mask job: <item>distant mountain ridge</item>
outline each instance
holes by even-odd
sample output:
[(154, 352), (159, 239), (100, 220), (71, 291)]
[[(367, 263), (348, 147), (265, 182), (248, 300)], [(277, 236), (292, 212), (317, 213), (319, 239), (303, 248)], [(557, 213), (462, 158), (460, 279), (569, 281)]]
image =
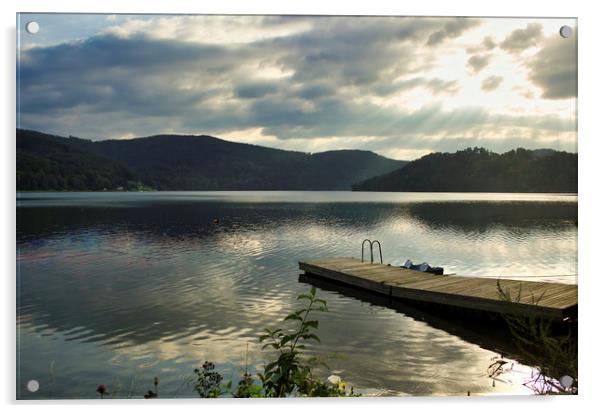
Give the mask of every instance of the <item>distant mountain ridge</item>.
[(126, 140), (91, 141), (73, 137), (66, 138), (28, 130), (17, 129), (17, 190), (103, 190), (126, 189), (132, 190), (150, 188), (160, 190), (349, 190), (352, 184), (370, 177), (390, 172), (405, 165), (406, 161), (388, 159), (369, 151), (353, 150), (341, 150), (311, 154), (232, 142), (209, 136), (173, 135), (162, 135)]
[(352, 189), (356, 191), (430, 192), (546, 192), (577, 193), (577, 154), (546, 149), (527, 150), (520, 148), (499, 154), (480, 148), (469, 148), (455, 153), (433, 153), (411, 162), (395, 171), (371, 178), (353, 185)]

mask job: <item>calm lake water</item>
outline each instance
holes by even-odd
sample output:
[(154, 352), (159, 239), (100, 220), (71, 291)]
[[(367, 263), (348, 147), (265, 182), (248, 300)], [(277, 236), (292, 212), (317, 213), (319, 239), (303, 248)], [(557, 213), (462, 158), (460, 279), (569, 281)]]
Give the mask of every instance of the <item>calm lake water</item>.
[[(187, 382), (193, 369), (208, 359), (215, 362), (226, 378), (238, 382), (247, 358), (251, 369), (261, 370), (268, 353), (262, 352), (257, 338), (264, 328), (277, 326), (282, 318), (298, 306), (294, 298), (311, 287), (299, 278), (298, 259), (337, 256), (359, 256), (362, 239), (375, 238), (382, 242), (384, 261), (400, 265), (407, 259), (444, 267), (446, 273), (577, 283), (577, 196), (547, 194), (460, 194), (320, 192), (164, 192), (160, 193), (20, 193), (17, 197), (18, 397), (23, 398), (95, 398), (97, 384), (105, 383), (114, 396), (143, 395), (158, 375), (161, 397), (194, 397), (194, 392)], [(376, 300), (355, 298), (353, 293), (318, 287), (318, 296), (327, 300), (330, 312), (318, 314), (321, 343), (310, 346), (310, 352), (328, 359), (330, 371), (340, 375), (364, 395), (427, 395), (504, 393), (529, 394), (522, 384), (532, 370), (519, 364), (493, 387), (486, 370), (500, 345), (485, 325), (480, 332), (463, 324), (423, 314), (410, 307), (386, 308)], [(41, 382), (38, 393), (27, 392), (26, 383), (33, 378)]]

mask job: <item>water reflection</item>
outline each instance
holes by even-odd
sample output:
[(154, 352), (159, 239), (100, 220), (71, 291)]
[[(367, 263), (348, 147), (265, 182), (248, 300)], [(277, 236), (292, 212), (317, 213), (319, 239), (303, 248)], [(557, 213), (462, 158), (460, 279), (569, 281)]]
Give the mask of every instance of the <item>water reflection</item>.
[[(447, 271), (478, 275), (545, 276), (565, 282), (576, 282), (575, 277), (557, 277), (576, 273), (576, 202), (480, 202), (367, 202), (365, 194), (355, 194), (358, 202), (307, 203), (299, 202), (230, 202), (233, 195), (205, 197), (185, 196), (174, 198), (144, 194), (137, 203), (129, 197), (122, 203), (95, 194), (96, 202), (52, 194), (37, 201), (34, 193), (17, 209), (18, 319), (20, 331), (20, 378), (26, 381), (35, 375), (48, 377), (48, 366), (54, 361), (53, 397), (94, 397), (95, 384), (118, 377), (124, 382), (133, 374), (152, 377), (160, 373), (165, 391), (177, 389), (196, 363), (209, 358), (235, 374), (243, 359), (245, 343), (250, 343), (251, 358), (259, 368), (263, 356), (256, 339), (262, 328), (273, 326), (297, 305), (293, 298), (307, 287), (297, 282), (297, 262), (301, 257), (358, 256), (360, 241), (368, 236), (381, 239), (385, 261), (396, 262), (411, 258), (445, 266)], [(337, 351), (348, 358), (329, 363), (357, 387), (384, 394), (459, 394), (496, 391), (521, 392), (520, 385), (492, 389), (486, 377), (487, 362), (494, 355), (483, 342), (459, 333), (451, 327), (414, 318), (405, 309), (391, 310), (328, 290), (320, 291), (332, 311), (320, 319), (322, 344), (309, 350), (316, 352)]]
[(372, 293), (355, 288), (335, 283), (307, 274), (299, 274), (299, 281), (322, 289), (360, 300), (374, 306), (387, 307), (418, 321), (423, 322), (434, 328), (442, 330), (459, 337), (463, 340), (473, 343), (499, 354), (512, 357), (519, 357), (518, 349), (513, 341), (508, 339), (508, 331), (502, 318), (494, 319), (487, 315), (473, 314), (469, 317), (459, 314), (455, 314), (427, 306), (412, 305), (399, 300), (393, 300), (389, 297)]
[(429, 226), (434, 230), (441, 230), (446, 231), (452, 228), (457, 231), (469, 232), (473, 231), (484, 232), (493, 228), (501, 226), (506, 229), (526, 232), (536, 229), (541, 229), (551, 231), (555, 229), (564, 229), (571, 225), (576, 225), (577, 211), (577, 204), (571, 202), (561, 203), (539, 202), (505, 202), (501, 203), (483, 202), (460, 202), (440, 203), (427, 202), (408, 205), (410, 215), (422, 223)]

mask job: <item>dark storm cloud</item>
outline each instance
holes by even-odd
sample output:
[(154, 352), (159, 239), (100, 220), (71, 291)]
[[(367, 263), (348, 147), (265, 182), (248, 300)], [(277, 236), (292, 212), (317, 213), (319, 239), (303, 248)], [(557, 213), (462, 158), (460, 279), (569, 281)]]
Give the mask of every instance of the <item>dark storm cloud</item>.
[(479, 24), (479, 21), (476, 19), (460, 18), (451, 19), (445, 23), (441, 29), (434, 32), (428, 37), (427, 45), (435, 45), (443, 42), (447, 39), (451, 39), (455, 38), (459, 36), (466, 30), (475, 26)]
[(495, 41), (491, 36), (488, 36), (484, 38), (482, 44), (485, 49), (490, 50), (494, 49), (497, 45)]
[(258, 98), (269, 94), (274, 93), (278, 90), (278, 86), (276, 82), (262, 81), (257, 82), (243, 83), (236, 86), (235, 91), (236, 95), (242, 98)]
[(482, 81), (481, 85), (481, 89), (485, 91), (492, 91), (496, 89), (500, 86), (503, 81), (503, 77), (492, 75), (494, 76), (490, 76)]
[(543, 35), (543, 29), (540, 23), (529, 23), (525, 29), (518, 29), (512, 32), (500, 45), (501, 48), (510, 52), (520, 52), (523, 50), (536, 45)]
[(317, 83), (311, 84), (301, 87), (296, 94), (301, 98), (308, 100), (312, 100), (320, 98), (326, 96), (330, 96), (336, 94), (336, 90), (331, 86), (326, 84)]
[[(309, 89), (315, 82), (327, 83), (332, 87), (347, 85), (359, 86), (390, 81), (407, 70), (412, 59), (412, 41), (424, 39), (433, 31), (445, 24), (446, 19), (428, 19), (386, 18), (378, 19), (360, 18), (356, 19), (318, 18), (316, 29), (299, 34), (257, 42), (246, 46), (223, 46), (155, 39), (140, 35), (124, 38), (111, 35), (100, 35), (91, 37), (85, 41), (31, 49), (24, 52), (19, 72), (23, 96), (27, 97), (28, 89), (45, 88), (50, 99), (48, 109), (72, 106), (77, 103), (79, 90), (84, 89), (80, 102), (85, 104), (95, 101), (95, 93), (101, 102), (111, 98), (105, 94), (110, 88), (116, 93), (130, 83), (129, 93), (137, 87), (138, 93), (149, 88), (161, 88), (176, 73), (193, 74), (196, 78), (209, 80), (209, 90), (219, 80), (250, 83), (246, 80), (231, 77), (238, 67), (250, 61), (273, 60), (280, 67), (294, 71), (292, 80)], [(240, 93), (256, 93), (267, 86), (273, 92), (272, 87), (255, 83), (258, 88), (253, 92), (244, 84), (238, 85)], [(262, 20), (272, 25), (281, 22), (286, 16)], [(37, 110), (45, 106), (36, 95)], [(22, 109), (27, 111), (30, 107), (27, 101), (22, 101)], [(149, 84), (141, 84), (141, 80), (150, 80)], [(112, 95), (119, 101), (120, 96)], [(183, 93), (179, 90), (172, 93)]]
[(20, 110), (26, 114), (52, 112), (84, 106), (97, 113), (119, 110), (151, 115), (160, 112), (164, 114), (175, 113), (216, 92), (211, 85), (201, 91), (175, 90), (173, 74), (196, 70), (207, 75), (214, 73), (218, 79), (220, 71), (233, 65), (240, 57), (236, 53), (221, 47), (161, 40), (150, 40), (143, 37), (124, 39), (109, 35), (92, 37), (86, 41), (43, 48), (30, 49), (24, 55), (18, 73), (18, 78), (21, 90)]
[(494, 39), (490, 36), (486, 36), (479, 45), (467, 48), (467, 54), (485, 53), (491, 51), (498, 46)]
[(469, 58), (467, 65), (471, 71), (475, 74), (479, 72), (488, 65), (491, 58), (491, 56), (489, 55), (474, 55)]
[(558, 35), (554, 35), (544, 41), (542, 49), (537, 54), (529, 65), (530, 71), (530, 80), (542, 89), (542, 97), (548, 99), (563, 99), (577, 97), (577, 66), (576, 31), (574, 36), (570, 38), (563, 38)]
[[(384, 114), (367, 116), (381, 111), (377, 105), (354, 102), (357, 97), (386, 94), (421, 86), (434, 93), (453, 93), (459, 88), (455, 81), (417, 77), (402, 81), (395, 80), (425, 67), (416, 67), (415, 46), (426, 42), (434, 33), (441, 41), (458, 36), (465, 30), (479, 24), (477, 19), (355, 18), (297, 18), (288, 16), (261, 19), (263, 26), (276, 26), (306, 19), (312, 22), (314, 28), (285, 36), (258, 40), (252, 43), (220, 45), (151, 38), (141, 33), (125, 36), (99, 34), (82, 41), (29, 49), (22, 52), (19, 71), (21, 126), (39, 128), (65, 134), (73, 131), (94, 136), (113, 133), (121, 127), (140, 135), (160, 131), (168, 125), (177, 130), (233, 130), (251, 127), (263, 127), (273, 131), (285, 124), (289, 130), (279, 130), (278, 137), (287, 138), (298, 132), (304, 136), (324, 136), (324, 132), (337, 133), (336, 125), (352, 135), (354, 127), (364, 133), (397, 122), (395, 111), (385, 110)], [(260, 79), (269, 66), (291, 74), (284, 79)], [(107, 125), (107, 118), (115, 120)]]
[(414, 61), (415, 43), (425, 39), (440, 26), (445, 26), (444, 19), (381, 18), (377, 19), (363, 18), (352, 19), (325, 18), (316, 20), (316, 26), (313, 30), (294, 35), (261, 42), (259, 46), (263, 46), (281, 51), (281, 55), (277, 62), (287, 68), (294, 70), (292, 81), (303, 83), (312, 83), (318, 80), (335, 86), (351, 86), (361, 88), (369, 88), (373, 85), (392, 81), (398, 76), (413, 70)]

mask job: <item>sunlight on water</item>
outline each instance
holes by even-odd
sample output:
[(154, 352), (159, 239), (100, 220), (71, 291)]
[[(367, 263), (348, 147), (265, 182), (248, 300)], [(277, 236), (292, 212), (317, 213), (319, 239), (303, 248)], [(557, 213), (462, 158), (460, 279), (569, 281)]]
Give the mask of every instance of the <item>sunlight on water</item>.
[[(17, 226), (19, 384), (21, 397), (94, 397), (97, 384), (106, 383), (119, 394), (143, 395), (155, 376), (160, 376), (163, 395), (194, 396), (191, 387), (184, 384), (192, 369), (206, 360), (212, 360), (235, 381), (243, 369), (247, 342), (252, 368), (261, 369), (265, 358), (256, 339), (264, 327), (273, 327), (296, 306), (295, 297), (310, 287), (299, 280), (298, 259), (334, 256), (359, 256), (363, 238), (377, 238), (382, 242), (384, 261), (399, 265), (407, 259), (445, 267), (445, 273), (577, 283), (577, 197), (549, 194), (416, 194), (329, 192), (180, 192), (176, 193), (22, 193), (18, 195)], [(386, 395), (477, 394), (496, 392), (518, 394), (528, 393), (521, 380), (531, 369), (518, 365), (516, 374), (494, 387), (486, 373), (498, 343), (407, 307), (392, 309), (326, 288), (319, 288), (318, 295), (327, 300), (330, 312), (319, 315), (321, 344), (312, 346), (310, 351), (323, 357), (337, 353), (327, 361), (332, 371), (341, 375), (361, 393)], [(42, 383), (36, 395), (25, 394), (25, 383), (33, 377)]]

